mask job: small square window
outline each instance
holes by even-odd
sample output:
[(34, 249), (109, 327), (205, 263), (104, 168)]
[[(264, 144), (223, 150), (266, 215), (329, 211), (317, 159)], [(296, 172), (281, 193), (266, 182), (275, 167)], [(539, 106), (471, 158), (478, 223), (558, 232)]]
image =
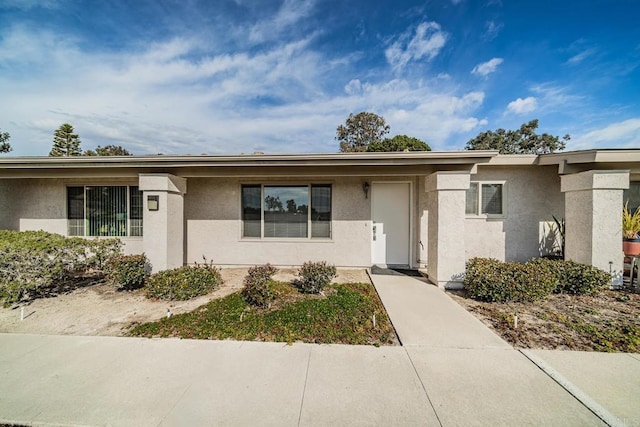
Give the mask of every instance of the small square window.
[(504, 182), (471, 182), (469, 187), (466, 192), (466, 203), (465, 212), (467, 216), (494, 217), (503, 217), (505, 214)]

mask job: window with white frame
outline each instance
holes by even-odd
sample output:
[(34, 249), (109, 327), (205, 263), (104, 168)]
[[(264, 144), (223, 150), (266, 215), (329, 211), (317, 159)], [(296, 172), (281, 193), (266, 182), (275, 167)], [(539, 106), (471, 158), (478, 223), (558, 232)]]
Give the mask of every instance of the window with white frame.
[(68, 186), (67, 191), (68, 236), (107, 236), (118, 237), (143, 235), (142, 202), (142, 193), (137, 186)]
[(242, 185), (241, 197), (242, 221), (243, 227), (242, 236), (246, 238), (331, 238), (331, 184), (291, 185)]
[(505, 215), (505, 205), (504, 182), (471, 182), (469, 188), (466, 192), (466, 215), (471, 216), (502, 217)]

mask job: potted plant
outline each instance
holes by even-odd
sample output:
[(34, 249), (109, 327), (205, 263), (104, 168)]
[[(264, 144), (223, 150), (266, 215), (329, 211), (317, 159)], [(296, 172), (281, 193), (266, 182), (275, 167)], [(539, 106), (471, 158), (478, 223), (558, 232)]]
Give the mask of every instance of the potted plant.
[(622, 217), (623, 241), (623, 250), (626, 256), (636, 256), (640, 255), (640, 207), (637, 208), (634, 213), (631, 213), (628, 208), (628, 200), (624, 207)]

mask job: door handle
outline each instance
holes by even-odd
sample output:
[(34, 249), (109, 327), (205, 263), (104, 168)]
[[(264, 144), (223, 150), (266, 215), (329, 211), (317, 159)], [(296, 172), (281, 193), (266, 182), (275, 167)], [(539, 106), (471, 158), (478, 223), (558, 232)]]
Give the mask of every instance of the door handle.
[(376, 241), (376, 225), (374, 224), (372, 228), (373, 232), (373, 241)]

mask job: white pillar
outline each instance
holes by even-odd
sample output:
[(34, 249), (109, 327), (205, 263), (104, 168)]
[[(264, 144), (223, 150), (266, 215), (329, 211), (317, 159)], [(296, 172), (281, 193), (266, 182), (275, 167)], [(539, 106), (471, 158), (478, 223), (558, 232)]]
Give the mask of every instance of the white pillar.
[[(153, 272), (184, 266), (184, 195), (186, 191), (187, 179), (172, 175), (159, 173), (161, 174), (139, 174), (139, 187), (143, 194), (143, 249), (151, 264)], [(149, 199), (157, 198), (158, 202), (157, 210), (150, 210)]]
[(582, 263), (592, 265), (612, 274), (612, 282), (614, 286), (622, 284), (623, 255), (622, 248), (622, 222), (623, 190), (629, 187), (629, 171), (593, 170), (561, 176), (561, 191), (565, 193), (565, 258), (571, 260)]
[(428, 230), (427, 273), (430, 281), (442, 288), (461, 288), (465, 270), (465, 217), (466, 191), (469, 187), (470, 181), (470, 172), (448, 171), (440, 171), (426, 177), (425, 188), (427, 195), (428, 221)]

